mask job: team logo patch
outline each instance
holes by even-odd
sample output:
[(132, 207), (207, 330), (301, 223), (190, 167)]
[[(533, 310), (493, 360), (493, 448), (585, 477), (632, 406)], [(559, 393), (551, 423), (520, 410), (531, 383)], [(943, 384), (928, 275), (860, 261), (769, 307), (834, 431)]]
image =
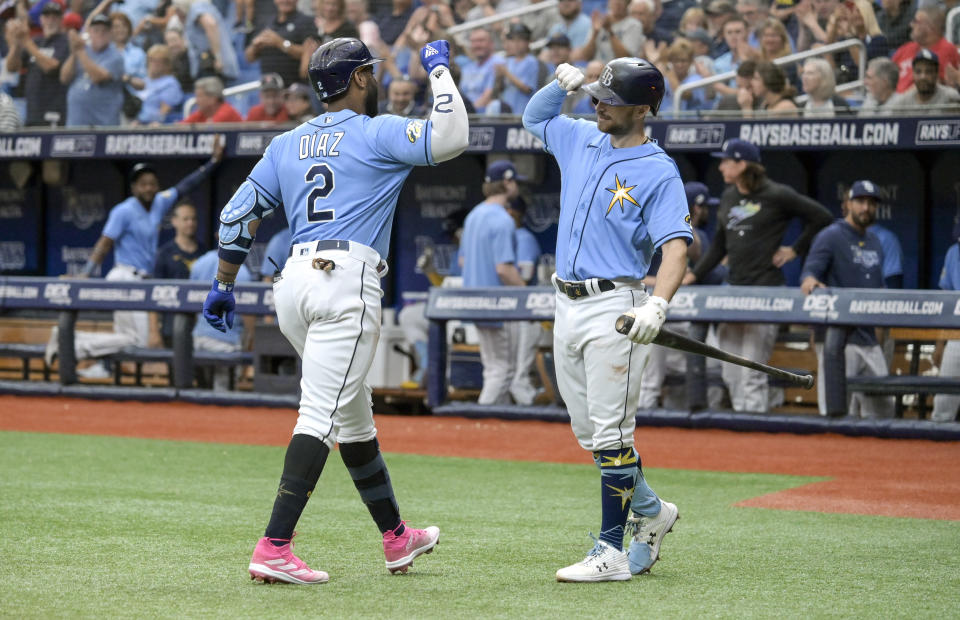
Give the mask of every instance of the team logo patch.
[(421, 138), (425, 121), (419, 120), (412, 120), (407, 123), (406, 130), (406, 136), (411, 143), (414, 143)]
[(613, 196), (608, 206), (607, 215), (611, 211), (614, 205), (619, 202), (620, 212), (624, 212), (623, 202), (625, 200), (639, 207), (639, 205), (629, 192), (637, 186), (626, 186), (626, 179), (622, 185), (617, 175), (615, 173), (615, 188), (605, 188), (606, 191), (611, 192)]
[(691, 218), (689, 214), (687, 214), (684, 219), (685, 223), (686, 223), (689, 225), (691, 222)]
[(612, 83), (613, 79), (613, 73), (611, 68), (606, 67), (603, 71), (598, 81), (605, 87), (610, 87)]
[(424, 58), (429, 58), (439, 53), (439, 51), (428, 44), (424, 49)]
[(761, 207), (759, 203), (750, 201), (742, 201), (740, 204), (732, 208), (729, 213), (729, 220), (727, 226), (728, 229), (735, 227), (743, 221), (755, 215), (760, 211)]

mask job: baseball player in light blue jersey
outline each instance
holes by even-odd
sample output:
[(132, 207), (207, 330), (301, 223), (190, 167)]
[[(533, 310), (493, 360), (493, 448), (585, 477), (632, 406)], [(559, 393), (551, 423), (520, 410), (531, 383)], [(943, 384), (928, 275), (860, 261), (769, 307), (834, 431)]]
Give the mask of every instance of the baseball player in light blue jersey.
[[(946, 290), (960, 291), (960, 239), (948, 248), (945, 257), (938, 284), (941, 289)], [(936, 394), (933, 400), (932, 421), (949, 422), (957, 420), (960, 403), (960, 396), (951, 394)], [(960, 340), (948, 340), (944, 348), (940, 368), (940, 375), (947, 377), (960, 377)], [(960, 238), (960, 226), (955, 226), (953, 232), (954, 239)]]
[(291, 551), (294, 528), (318, 480), (330, 450), (339, 442), (340, 453), (361, 497), (382, 534), (387, 570), (406, 572), (416, 556), (432, 551), (439, 538), (439, 528), (414, 529), (402, 521), (387, 470), (380, 452), (371, 409), (371, 392), (365, 381), (375, 353), (381, 327), (381, 286), (394, 212), (401, 187), (414, 165), (431, 165), (457, 157), (468, 145), (468, 115), (449, 70), (449, 47), (446, 41), (429, 42), (421, 51), (421, 62), (430, 77), (434, 102), (430, 121), (378, 114), (377, 82), (371, 66), (379, 62), (360, 40), (340, 37), (321, 45), (311, 56), (308, 73), (319, 98), (327, 103), (328, 111), (273, 139), (262, 158), (220, 214), (220, 267), (203, 309), (205, 319), (218, 330), (232, 329), (235, 310), (233, 288), (238, 268), (245, 259), (261, 219), (281, 207), (290, 226), (293, 246), (274, 291), (279, 328), (302, 358), (301, 400), (298, 419), (288, 448), (272, 514), (263, 537), (257, 543), (248, 569), (252, 579), (314, 585), (328, 580), (328, 573), (311, 569)]
[(882, 272), (886, 288), (903, 288), (903, 262), (904, 256), (901, 244), (896, 234), (887, 228), (879, 224), (874, 224), (868, 228), (880, 241), (883, 251), (884, 258), (882, 268)]
[[(237, 329), (224, 332), (215, 329), (199, 316), (193, 331), (193, 347), (195, 351), (234, 352), (249, 348), (249, 340), (252, 336), (254, 327), (254, 317), (246, 314), (243, 318), (243, 326), (238, 325)], [(190, 271), (190, 279), (208, 282), (215, 278), (218, 267), (218, 250), (210, 250), (195, 261)], [(229, 389), (229, 369), (222, 367), (213, 368), (213, 379), (212, 386), (214, 390), (223, 391)], [(238, 282), (251, 282), (255, 279), (246, 267), (242, 265), (237, 275)]]
[[(510, 392), (517, 404), (532, 405), (538, 392), (531, 380), (531, 374), (536, 358), (537, 349), (543, 330), (540, 321), (526, 321), (517, 323), (516, 369), (510, 388)], [(526, 285), (537, 285), (537, 266), (542, 251), (534, 234), (523, 225), (527, 206), (524, 199), (519, 196), (508, 203), (507, 210), (515, 222), (516, 264), (518, 272)]]
[[(482, 188), (485, 200), (474, 207), (465, 219), (460, 249), (463, 257), (463, 287), (525, 286), (517, 268), (515, 224), (506, 207), (509, 201), (517, 197), (519, 190), (517, 173), (513, 163), (508, 160), (498, 160), (488, 166)], [(485, 405), (510, 403), (510, 389), (516, 373), (516, 359), (518, 339), (518, 322), (476, 322), (483, 373), (483, 386), (477, 403)]]
[[(558, 115), (566, 95), (579, 89), (585, 78), (579, 69), (564, 63), (556, 69), (556, 80), (536, 93), (524, 112), (523, 125), (541, 140), (556, 159), (563, 174), (554, 284), (557, 289), (554, 352), (559, 388), (569, 412), (574, 433), (583, 448), (592, 452), (601, 474), (602, 520), (599, 540), (583, 561), (558, 570), (557, 580), (572, 582), (622, 580), (649, 570), (658, 557), (661, 540), (679, 517), (676, 506), (659, 498), (645, 482), (640, 458), (634, 447), (635, 416), (639, 403), (640, 380), (652, 341), (665, 321), (667, 306), (678, 287), (686, 269), (687, 244), (693, 239), (683, 185), (675, 162), (645, 135), (644, 117), (648, 111), (656, 115), (664, 93), (663, 74), (649, 63), (638, 58), (619, 58), (606, 64), (598, 81), (582, 86), (593, 99), (597, 115), (596, 122)], [(652, 296), (646, 293), (641, 281), (658, 246), (663, 258)], [(624, 312), (636, 317), (626, 339), (614, 330), (615, 320)], [(626, 524), (632, 534), (627, 554), (622, 550)]]
[[(152, 275), (157, 251), (160, 228), (167, 213), (176, 202), (207, 178), (222, 158), (223, 148), (221, 141), (217, 140), (210, 160), (182, 179), (174, 187), (160, 191), (157, 169), (147, 163), (137, 163), (128, 174), (131, 196), (111, 208), (101, 236), (95, 245), (87, 262), (77, 277), (86, 278), (92, 276), (112, 249), (114, 253), (114, 265), (105, 278), (109, 281), (126, 281), (143, 279)], [(76, 359), (95, 358), (115, 353), (129, 346), (147, 347), (149, 343), (149, 312), (114, 312), (114, 332), (75, 332)], [(58, 335), (55, 327), (46, 348), (45, 361), (49, 367), (57, 353)], [(98, 364), (79, 372), (80, 376), (99, 379), (110, 375), (104, 367)]]
[(261, 263), (260, 272), (261, 279), (265, 281), (272, 282), (275, 272), (282, 269), (288, 257), (291, 243), (291, 234), (289, 228), (284, 228), (273, 235), (268, 243), (264, 253), (264, 257)]

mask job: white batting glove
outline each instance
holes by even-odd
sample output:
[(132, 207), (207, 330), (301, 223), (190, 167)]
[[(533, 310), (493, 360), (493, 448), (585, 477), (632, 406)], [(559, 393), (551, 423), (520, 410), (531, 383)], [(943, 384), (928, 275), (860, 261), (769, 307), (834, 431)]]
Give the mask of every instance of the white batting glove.
[(578, 68), (566, 63), (562, 63), (556, 69), (555, 75), (560, 87), (567, 91), (568, 93), (572, 93), (579, 89), (583, 83), (584, 79), (584, 75)]
[(639, 344), (650, 344), (657, 335), (665, 322), (668, 303), (665, 299), (657, 296), (649, 296), (641, 306), (632, 308), (627, 314), (634, 316), (634, 322), (627, 336), (632, 341)]

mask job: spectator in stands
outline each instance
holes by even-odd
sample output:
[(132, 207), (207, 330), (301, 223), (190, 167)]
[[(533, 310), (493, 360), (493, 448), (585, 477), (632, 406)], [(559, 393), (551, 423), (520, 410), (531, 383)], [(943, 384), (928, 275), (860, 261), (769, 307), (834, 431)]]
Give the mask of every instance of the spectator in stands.
[(250, 122), (285, 123), (290, 120), (284, 104), (284, 82), (280, 75), (275, 73), (267, 73), (262, 76), (260, 90), (260, 102), (249, 109), (246, 121)]
[[(707, 17), (709, 26), (708, 31), (713, 40), (711, 56), (717, 58), (731, 50), (725, 39), (724, 30), (725, 23), (732, 18), (736, 17), (741, 19), (737, 13), (731, 0), (709, 0), (704, 8), (704, 12)], [(733, 71), (733, 66), (726, 70)], [(746, 21), (742, 22), (746, 29)]]
[[(540, 321), (521, 321), (515, 326), (517, 335), (515, 370), (509, 391), (517, 405), (532, 405), (538, 393), (531, 380), (539, 342), (543, 331)], [(537, 284), (537, 267), (541, 253), (540, 245), (533, 233), (524, 226), (527, 204), (522, 197), (518, 196), (506, 203), (506, 211), (515, 223), (516, 268), (525, 285), (532, 286)]]
[[(172, 279), (185, 280), (190, 278), (190, 271), (193, 264), (205, 251), (196, 238), (198, 223), (196, 207), (188, 200), (184, 199), (177, 203), (170, 211), (170, 223), (175, 232), (174, 238), (157, 249), (153, 276), (158, 279)], [(171, 348), (173, 340), (173, 313), (150, 313), (150, 334), (147, 346)]]
[(236, 79), (239, 72), (238, 58), (232, 43), (231, 32), (219, 10), (207, 0), (173, 0), (172, 6), (183, 25), (193, 79), (204, 77), (217, 77), (226, 82)]
[(828, 61), (822, 58), (810, 58), (805, 61), (801, 75), (803, 88), (808, 97), (803, 108), (803, 116), (808, 117), (834, 117), (838, 112), (845, 113), (849, 112), (849, 105), (846, 100), (836, 94), (836, 86), (833, 70)]
[(801, 0), (795, 11), (795, 15), (799, 23), (799, 27), (796, 44), (797, 51), (805, 51), (825, 44), (827, 38), (826, 29), (830, 18), (835, 11), (839, 0)]
[(177, 79), (183, 93), (192, 92), (194, 88), (194, 79), (191, 73), (189, 55), (183, 35), (182, 31), (177, 28), (169, 28), (164, 33), (164, 41), (169, 50), (171, 58), (171, 69), (172, 75)]
[[(748, 31), (746, 22), (742, 17), (733, 16), (724, 23), (721, 30), (724, 44), (728, 50), (715, 58), (713, 71), (718, 74), (736, 71), (740, 63), (753, 56), (753, 51), (747, 42)], [(737, 95), (733, 84), (720, 82), (714, 85), (717, 91), (723, 95)]]
[(742, 109), (741, 98), (743, 99), (743, 104), (753, 109), (758, 108), (758, 102), (753, 94), (752, 83), (753, 77), (756, 71), (756, 61), (752, 60), (744, 60), (737, 69), (737, 74), (735, 79), (736, 89), (733, 94), (724, 95), (718, 98), (715, 109), (723, 111), (738, 111)]
[(461, 79), (458, 85), (464, 97), (471, 102), (477, 113), (484, 113), (487, 105), (492, 101), (493, 96), (496, 66), (504, 61), (493, 54), (494, 50), (492, 34), (484, 28), (478, 28), (470, 32), (469, 41), (470, 60), (461, 67)]
[[(683, 16), (686, 12), (692, 8), (697, 8), (699, 11), (700, 3), (696, 0), (654, 0), (657, 7), (657, 18), (656, 23), (658, 28), (667, 33), (672, 33), (680, 31), (680, 23)], [(702, 27), (706, 28), (705, 21)]]
[[(823, 229), (814, 238), (801, 274), (803, 294), (809, 295), (817, 288), (882, 288), (883, 249), (879, 239), (868, 229), (875, 220), (880, 197), (877, 187), (869, 180), (853, 182), (843, 205), (844, 218)], [(873, 328), (862, 327), (849, 329), (844, 350), (846, 377), (869, 376), (881, 377), (888, 375), (888, 364)], [(868, 418), (889, 418), (894, 416), (894, 402), (891, 396), (873, 396), (857, 393), (848, 400), (848, 416)], [(819, 343), (816, 347), (818, 362), (818, 399), (821, 416), (828, 413), (825, 395), (826, 375), (824, 371), (823, 346)]]
[(297, 123), (302, 123), (310, 120), (316, 116), (311, 102), (315, 96), (311, 89), (303, 83), (295, 83), (288, 86), (285, 96), (285, 108), (290, 121)]
[(661, 51), (669, 45), (674, 38), (673, 33), (664, 30), (657, 25), (658, 12), (657, 3), (652, 0), (632, 0), (628, 6), (628, 12), (631, 17), (641, 22), (646, 42), (651, 42), (658, 47)]
[(416, 104), (417, 84), (409, 79), (393, 79), (387, 89), (388, 98), (380, 103), (380, 112), (414, 118), (425, 118), (428, 114), (428, 110), (423, 106)]
[(710, 55), (712, 40), (706, 30), (698, 29), (686, 34), (685, 37), (691, 44), (694, 52), (694, 66), (699, 74), (705, 77), (711, 76), (715, 74), (715, 61)]
[(124, 73), (121, 79), (130, 91), (143, 89), (147, 71), (147, 62), (144, 50), (130, 41), (132, 33), (132, 23), (125, 13), (119, 11), (109, 14), (111, 37), (114, 47), (120, 52), (124, 60)]
[(315, 33), (315, 27), (311, 18), (297, 11), (296, 0), (274, 0), (276, 8), (276, 15), (273, 21), (255, 36), (245, 50), (245, 58), (249, 62), (259, 61), (262, 74), (278, 74), (286, 85), (300, 80), (299, 73), (304, 41)]
[(917, 9), (911, 24), (910, 42), (906, 43), (896, 50), (892, 58), (893, 62), (898, 65), (900, 72), (900, 77), (897, 88), (897, 93), (903, 93), (913, 85), (913, 63), (919, 52), (923, 49), (932, 51), (938, 59), (939, 69), (939, 80), (945, 81), (948, 67), (955, 69), (960, 65), (960, 54), (955, 46), (944, 38), (944, 16), (942, 11), (932, 7)]
[(737, 13), (746, 21), (748, 34), (747, 41), (752, 47), (756, 48), (760, 47), (761, 27), (765, 24), (769, 17), (769, 3), (764, 0), (738, 0), (736, 7)]
[(591, 30), (591, 19), (582, 12), (582, 0), (559, 0), (557, 8), (559, 20), (552, 25), (547, 33), (551, 36), (561, 34), (567, 37), (572, 48), (577, 48), (586, 44), (590, 36)]
[(136, 120), (137, 124), (147, 125), (172, 123), (180, 119), (183, 94), (179, 81), (172, 75), (172, 58), (168, 47), (160, 43), (151, 47), (147, 53), (147, 75), (143, 90), (136, 94), (143, 102)]
[(349, 21), (346, 15), (346, 5), (345, 0), (314, 0), (315, 30), (310, 39), (317, 46), (339, 37), (348, 37), (359, 38), (359, 32), (355, 24)]
[(18, 131), (22, 127), (23, 123), (18, 109), (12, 98), (4, 92), (0, 90), (0, 132), (7, 133)]
[[(712, 155), (721, 159), (719, 170), (728, 186), (721, 196), (715, 233), (710, 247), (691, 272), (684, 277), (683, 284), (691, 284), (703, 280), (724, 258), (728, 258), (730, 285), (781, 286), (786, 282), (781, 267), (806, 252), (814, 235), (833, 220), (829, 211), (818, 203), (785, 185), (769, 180), (761, 161), (760, 150), (750, 142), (738, 138), (725, 141), (721, 152)], [(776, 325), (762, 324), (726, 324), (718, 327), (719, 348), (765, 363), (772, 352), (778, 330)], [(722, 369), (723, 378), (730, 392), (734, 409), (740, 411), (766, 411), (771, 403), (766, 375), (744, 368), (725, 364)], [(805, 222), (803, 230), (792, 246), (782, 246), (782, 239), (787, 227), (797, 216)]]
[[(508, 160), (498, 160), (488, 166), (483, 185), (484, 201), (474, 207), (465, 220), (461, 246), (463, 261), (463, 287), (525, 286), (525, 283), (516, 266), (515, 223), (505, 208), (509, 201), (519, 195), (518, 177), (514, 165)], [(511, 321), (493, 325), (477, 323), (477, 329), (483, 373), (483, 385), (478, 401), (479, 405), (509, 404), (510, 390), (516, 371), (516, 360), (518, 323)]]
[[(759, 40), (759, 61), (773, 61), (791, 54), (791, 42), (787, 30), (779, 19), (771, 17), (765, 20), (759, 27), (756, 33)], [(799, 84), (796, 64), (781, 66), (789, 84), (795, 85)]]
[[(887, 40), (881, 31), (871, 4), (869, 0), (849, 0), (838, 5), (828, 24), (826, 44), (829, 44), (853, 38), (865, 42), (867, 60), (888, 56)], [(859, 79), (859, 47), (835, 53), (828, 57), (835, 68), (837, 82), (842, 84)]]
[(389, 9), (383, 11), (376, 16), (375, 20), (379, 27), (382, 40), (389, 45), (393, 45), (405, 28), (413, 12), (412, 0), (391, 0), (391, 4)]
[(388, 53), (389, 46), (382, 41), (377, 23), (370, 18), (368, 11), (368, 5), (367, 0), (347, 0), (346, 8), (346, 12), (348, 20), (356, 25), (359, 34), (359, 38), (368, 48), (374, 56), (381, 56)]
[[(939, 288), (951, 291), (960, 291), (960, 241), (956, 241), (959, 236), (955, 223), (953, 234), (955, 241), (947, 250), (939, 281)], [(938, 422), (952, 422), (957, 420), (960, 403), (960, 395), (948, 394), (938, 394), (934, 396), (931, 420)], [(948, 340), (943, 349), (940, 364), (940, 377), (960, 377), (960, 340)]]
[[(937, 82), (938, 71), (941, 65), (939, 58), (933, 51), (926, 49), (921, 49), (913, 60), (911, 75), (913, 82), (912, 86), (904, 92), (894, 95), (889, 105), (889, 110), (904, 110), (912, 114), (938, 114), (946, 111), (955, 112), (960, 108), (960, 93), (955, 89), (941, 84)], [(918, 17), (922, 11), (918, 11)]]
[(688, 37), (694, 32), (701, 30), (708, 33), (709, 23), (706, 14), (702, 8), (695, 6), (685, 11), (680, 20), (677, 34), (681, 36)]
[(185, 123), (208, 123), (231, 122), (243, 122), (242, 117), (236, 109), (224, 100), (223, 93), (223, 84), (218, 77), (204, 77), (196, 80), (194, 90), (197, 109), (180, 122)]
[[(93, 249), (89, 259), (78, 277), (89, 278), (98, 270), (110, 251), (114, 251), (114, 266), (106, 276), (107, 281), (134, 281), (149, 277), (154, 270), (160, 226), (168, 210), (180, 197), (184, 197), (205, 179), (222, 159), (223, 143), (217, 139), (210, 161), (180, 180), (174, 187), (161, 191), (157, 171), (148, 163), (137, 163), (129, 173), (129, 186), (132, 195), (111, 209), (101, 235)], [(128, 346), (147, 346), (150, 337), (148, 312), (115, 312), (113, 332), (75, 332), (75, 351), (77, 359), (96, 358), (117, 352)], [(54, 327), (45, 352), (45, 363), (50, 366), (58, 349), (58, 332)], [(98, 363), (81, 375), (90, 378), (103, 378), (109, 376), (107, 369)]]
[(606, 15), (595, 11), (591, 18), (591, 34), (586, 44), (574, 50), (572, 56), (575, 61), (585, 62), (595, 59), (605, 63), (615, 58), (627, 56), (638, 56), (642, 53), (645, 40), (642, 23), (627, 14), (627, 0), (608, 0), (608, 10)]
[(121, 80), (124, 72), (124, 61), (122, 56), (110, 43), (110, 19), (104, 15), (97, 15), (91, 20), (87, 29), (89, 44), (75, 31), (68, 31), (71, 53), (60, 69), (60, 81), (69, 86), (67, 98), (67, 126), (86, 126), (107, 127), (119, 125), (123, 94), (123, 84)]
[(890, 49), (895, 49), (910, 41), (911, 23), (918, 7), (918, 0), (879, 0), (880, 9), (877, 15), (879, 27), (887, 39)]
[(899, 79), (899, 71), (896, 65), (887, 57), (875, 58), (868, 62), (864, 79), (867, 95), (859, 111), (860, 116), (869, 116), (891, 113), (890, 105), (896, 92), (896, 86)]
[[(198, 313), (193, 333), (194, 350), (223, 353), (234, 353), (243, 350), (252, 350), (255, 317), (251, 315), (241, 315), (241, 320), (232, 328), (222, 332), (211, 327), (207, 321), (203, 319), (202, 313)], [(218, 252), (214, 249), (205, 253), (194, 262), (190, 272), (190, 279), (204, 282), (211, 281), (216, 277), (219, 263)], [(213, 371), (212, 381), (208, 384), (214, 391), (225, 391), (229, 389), (229, 368), (216, 366)], [(255, 279), (245, 265), (241, 265), (236, 282), (253, 282)]]
[[(681, 85), (692, 83), (704, 78), (693, 69), (694, 54), (692, 45), (685, 39), (679, 37), (667, 49), (664, 55), (666, 62), (656, 62), (668, 84), (665, 96), (661, 104), (661, 110), (671, 114), (674, 104), (674, 94)], [(713, 106), (713, 98), (706, 88), (698, 88), (683, 93), (679, 110), (689, 111), (709, 109)]]
[(788, 85), (784, 71), (770, 61), (758, 62), (752, 79), (750, 92), (738, 91), (737, 99), (744, 116), (753, 116), (755, 109), (769, 116), (777, 116), (781, 117), (797, 115), (797, 106), (792, 98), (795, 94), (792, 87)]
[(556, 67), (564, 63), (569, 63), (572, 47), (570, 39), (565, 34), (555, 34), (548, 39), (545, 45), (545, 52), (541, 57), (546, 61), (548, 77), (552, 77), (555, 73)]
[(158, 3), (153, 3), (153, 0), (146, 0), (154, 4), (153, 11), (138, 20), (131, 18), (132, 23), (136, 24), (133, 33), (132, 38), (146, 48), (159, 43), (167, 43), (164, 39), (166, 29), (176, 29), (182, 32), (182, 26), (179, 22), (179, 18), (174, 19), (175, 12), (171, 5), (171, 0), (164, 0)]
[[(595, 111), (591, 96), (582, 89), (578, 89), (574, 94), (565, 98), (561, 110), (563, 114), (594, 115)], [(584, 70), (584, 83), (589, 84), (597, 81), (605, 65), (602, 61), (596, 60), (588, 62)]]
[(60, 80), (60, 68), (70, 55), (70, 44), (62, 29), (63, 6), (58, 2), (51, 0), (43, 6), (40, 18), (41, 34), (34, 38), (29, 37), (29, 27), (24, 19), (16, 18), (8, 20), (5, 26), (6, 42), (9, 50), (5, 62), (6, 70), (15, 74), (26, 68), (23, 80), (26, 105), (26, 125), (31, 126), (65, 125), (67, 116), (66, 87)]
[(130, 40), (134, 24), (140, 25), (156, 8), (157, 0), (103, 0), (87, 13), (90, 2), (81, 3), (71, 2), (71, 6), (77, 11), (83, 13), (88, 21), (97, 14), (103, 14), (112, 16), (111, 9), (122, 14), (126, 17), (130, 32), (126, 38)]
[[(517, 22), (510, 25), (505, 35), (504, 47), (507, 54), (504, 62), (495, 66), (495, 92), (499, 93), (499, 100), (515, 115), (521, 115), (534, 91), (540, 87), (541, 82), (546, 83), (548, 77), (546, 66), (529, 52), (531, 31), (525, 24)], [(501, 113), (505, 111), (501, 106)]]

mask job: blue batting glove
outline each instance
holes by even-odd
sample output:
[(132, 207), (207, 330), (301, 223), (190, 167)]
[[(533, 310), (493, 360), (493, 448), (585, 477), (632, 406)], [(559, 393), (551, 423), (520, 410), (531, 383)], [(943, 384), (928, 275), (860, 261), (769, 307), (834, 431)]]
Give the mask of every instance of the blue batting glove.
[(425, 45), (421, 50), (420, 54), (421, 64), (429, 75), (432, 70), (438, 66), (442, 66), (449, 67), (449, 55), (450, 57), (449, 43), (445, 40), (436, 40)]
[[(225, 283), (215, 279), (213, 285), (204, 302), (202, 313), (205, 320), (214, 328), (226, 334), (227, 328), (233, 329), (236, 301), (233, 293), (234, 283)], [(226, 327), (223, 325), (225, 317)]]

